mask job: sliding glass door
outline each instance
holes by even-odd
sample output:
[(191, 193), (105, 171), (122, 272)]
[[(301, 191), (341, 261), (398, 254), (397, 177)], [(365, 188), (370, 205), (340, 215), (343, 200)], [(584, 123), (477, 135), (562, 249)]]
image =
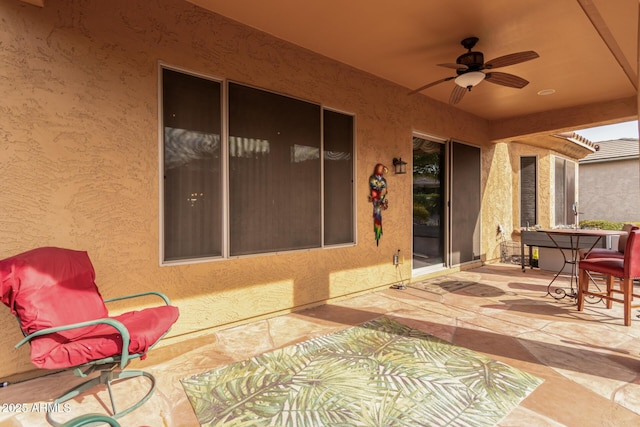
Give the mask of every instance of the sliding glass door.
[(413, 269), (419, 272), (436, 268), (442, 268), (445, 262), (444, 253), (445, 243), (444, 239), (445, 213), (444, 207), (445, 203), (445, 144), (414, 135), (413, 142)]
[(480, 241), (480, 229), (481, 193), (480, 148), (456, 142), (451, 142), (451, 196), (450, 200), (451, 224), (450, 240), (451, 244), (451, 258), (450, 262), (452, 266), (479, 260), (481, 248)]
[(479, 148), (453, 141), (439, 140), (435, 137), (414, 135), (413, 142), (413, 276), (420, 276), (436, 270), (447, 268), (479, 260), (481, 249), (480, 241), (481, 181), (481, 153)]

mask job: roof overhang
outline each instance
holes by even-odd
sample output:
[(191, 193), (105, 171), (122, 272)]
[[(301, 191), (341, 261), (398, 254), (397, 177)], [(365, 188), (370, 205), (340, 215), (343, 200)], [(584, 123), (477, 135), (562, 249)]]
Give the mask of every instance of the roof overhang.
[(573, 132), (565, 132), (549, 135), (540, 135), (521, 140), (513, 140), (516, 142), (528, 145), (551, 150), (568, 157), (578, 160), (597, 151), (599, 147), (587, 139)]

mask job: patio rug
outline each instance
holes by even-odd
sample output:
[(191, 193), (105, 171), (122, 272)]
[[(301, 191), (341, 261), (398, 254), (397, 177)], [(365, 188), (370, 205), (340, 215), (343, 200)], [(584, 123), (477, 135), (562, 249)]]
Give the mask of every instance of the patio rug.
[(491, 426), (499, 422), (541, 383), (541, 379), (470, 350), (455, 345), (387, 318), (383, 317), (364, 324), (267, 353), (183, 379), (182, 384), (202, 426)]

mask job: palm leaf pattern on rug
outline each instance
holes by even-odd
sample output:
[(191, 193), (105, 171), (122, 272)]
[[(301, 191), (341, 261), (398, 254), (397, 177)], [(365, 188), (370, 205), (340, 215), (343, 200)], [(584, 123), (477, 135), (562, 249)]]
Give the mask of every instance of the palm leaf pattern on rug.
[(541, 379), (470, 350), (455, 345), (387, 318), (383, 317), (358, 326), (267, 353), (184, 379), (182, 383), (200, 423), (205, 426), (424, 426), (493, 426), (513, 409), (541, 383)]

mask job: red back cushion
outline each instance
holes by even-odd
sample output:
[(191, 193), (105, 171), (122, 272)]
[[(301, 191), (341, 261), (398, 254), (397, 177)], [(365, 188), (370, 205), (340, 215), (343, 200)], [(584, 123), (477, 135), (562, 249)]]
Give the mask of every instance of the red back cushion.
[(639, 228), (635, 224), (629, 223), (627, 223), (623, 225), (622, 229), (623, 233), (619, 236), (618, 245), (618, 251), (624, 253), (625, 251), (628, 237), (628, 233), (631, 231)]
[[(31, 250), (0, 261), (0, 297), (3, 303), (9, 307), (14, 315), (18, 316), (23, 330), (27, 333), (32, 333), (40, 329), (101, 318), (108, 315), (107, 309), (94, 281), (95, 271), (86, 252), (52, 247), (44, 247)], [(71, 330), (59, 334), (71, 339), (79, 332)]]
[(625, 250), (624, 267), (624, 273), (625, 277), (636, 278), (640, 278), (640, 230), (635, 229), (629, 232), (627, 243)]

